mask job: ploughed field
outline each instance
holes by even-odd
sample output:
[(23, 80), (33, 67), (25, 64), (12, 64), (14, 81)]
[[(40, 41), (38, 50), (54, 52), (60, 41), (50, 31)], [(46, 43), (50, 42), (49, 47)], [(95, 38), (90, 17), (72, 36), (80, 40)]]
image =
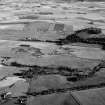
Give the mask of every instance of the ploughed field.
[[(105, 2), (83, 2), (59, 3), (48, 1), (41, 2), (35, 1), (27, 2), (29, 1), (5, 1), (0, 1), (0, 63), (0, 105), (13, 105), (17, 104), (22, 105), (78, 105), (74, 100), (73, 102), (70, 91), (85, 90), (91, 88), (101, 87), (105, 87), (105, 41), (104, 43), (105, 37)], [(6, 96), (6, 98), (2, 98), (2, 94)]]

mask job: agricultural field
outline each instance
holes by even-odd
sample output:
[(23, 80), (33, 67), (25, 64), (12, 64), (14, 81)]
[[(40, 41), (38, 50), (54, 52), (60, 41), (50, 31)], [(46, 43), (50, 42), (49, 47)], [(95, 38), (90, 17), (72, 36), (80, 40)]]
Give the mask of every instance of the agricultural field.
[[(89, 100), (82, 100), (83, 96), (89, 97), (88, 90), (92, 88), (100, 88), (105, 87), (105, 2), (98, 2), (96, 1), (92, 2), (89, 0), (83, 2), (75, 0), (75, 3), (73, 0), (69, 1), (59, 0), (55, 1), (43, 0), (44, 1), (36, 0), (1, 0), (0, 3), (0, 65), (0, 105), (62, 105), (79, 105), (79, 104), (74, 97), (76, 97), (85, 105), (91, 105)], [(80, 91), (85, 91), (86, 93), (84, 94)], [(98, 94), (96, 91), (96, 97)], [(105, 105), (101, 103), (100, 103), (100, 105)]]

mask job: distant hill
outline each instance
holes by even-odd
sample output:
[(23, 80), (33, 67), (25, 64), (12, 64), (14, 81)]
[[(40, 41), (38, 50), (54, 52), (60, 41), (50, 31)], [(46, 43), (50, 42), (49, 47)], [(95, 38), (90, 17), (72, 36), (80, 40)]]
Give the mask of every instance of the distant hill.
[(61, 2), (74, 2), (81, 1), (81, 2), (85, 1), (94, 2), (95, 1), (100, 2), (104, 2), (105, 0), (0, 0), (0, 2), (41, 2), (48, 1)]
[[(79, 1), (84, 2), (85, 1), (94, 2), (98, 1), (96, 2), (104, 2), (105, 0), (53, 0), (51, 1), (60, 2), (75, 2)], [(52, 0), (48, 0), (46, 1), (50, 1)]]
[[(105, 1), (105, 0), (61, 0), (62, 1), (87, 1), (91, 2), (95, 1), (100, 2)], [(60, 0), (59, 0), (59, 1), (60, 1)]]
[(60, 1), (68, 2), (72, 2), (81, 1), (81, 2), (85, 1), (94, 2), (94, 1), (101, 2), (105, 1), (105, 0), (53, 0), (55, 1), (59, 2), (57, 1), (61, 2)]

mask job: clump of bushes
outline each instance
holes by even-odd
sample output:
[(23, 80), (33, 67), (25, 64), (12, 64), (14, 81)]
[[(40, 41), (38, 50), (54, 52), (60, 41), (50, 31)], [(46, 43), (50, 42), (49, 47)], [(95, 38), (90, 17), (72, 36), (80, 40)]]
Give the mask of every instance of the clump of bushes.
[(78, 81), (79, 78), (76, 76), (69, 76), (68, 78), (67, 76), (67, 81), (71, 81), (74, 82)]
[(87, 32), (90, 34), (100, 34), (102, 32), (100, 28), (96, 28), (90, 27), (92, 28), (87, 28)]
[(30, 45), (24, 44), (22, 44), (18, 46), (22, 47), (30, 47)]
[(90, 27), (91, 28), (87, 28), (76, 31), (76, 35), (77, 34), (81, 32), (86, 32), (90, 34), (98, 34), (102, 33), (102, 30), (100, 28)]

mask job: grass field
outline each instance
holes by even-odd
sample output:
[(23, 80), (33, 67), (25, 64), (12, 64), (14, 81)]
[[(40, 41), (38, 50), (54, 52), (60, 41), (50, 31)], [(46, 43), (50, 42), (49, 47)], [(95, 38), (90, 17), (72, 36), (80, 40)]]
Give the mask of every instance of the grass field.
[[(104, 41), (105, 37), (105, 2), (75, 2), (67, 3), (63, 1), (62, 3), (58, 3), (50, 1), (45, 1), (41, 2), (37, 1), (8, 1), (4, 1), (0, 1), (1, 5), (0, 6), (0, 63), (0, 105), (10, 105), (21, 104), (21, 101), (25, 105), (78, 105), (78, 103), (72, 96), (70, 92), (73, 90), (77, 97), (85, 105), (91, 105), (90, 102), (92, 101), (91, 98), (97, 96), (99, 97), (95, 103), (92, 105), (96, 105), (99, 101), (103, 100), (104, 95), (102, 95), (102, 99), (99, 95), (104, 93), (102, 92), (93, 92), (88, 91), (88, 88), (92, 88), (103, 87), (105, 86), (105, 45)], [(10, 97), (2, 100), (1, 95), (4, 93), (2, 92), (11, 93)], [(80, 93), (74, 91), (81, 90)], [(100, 102), (98, 105), (104, 104)], [(82, 93), (83, 90), (87, 92)], [(86, 98), (89, 97), (89, 99)]]

